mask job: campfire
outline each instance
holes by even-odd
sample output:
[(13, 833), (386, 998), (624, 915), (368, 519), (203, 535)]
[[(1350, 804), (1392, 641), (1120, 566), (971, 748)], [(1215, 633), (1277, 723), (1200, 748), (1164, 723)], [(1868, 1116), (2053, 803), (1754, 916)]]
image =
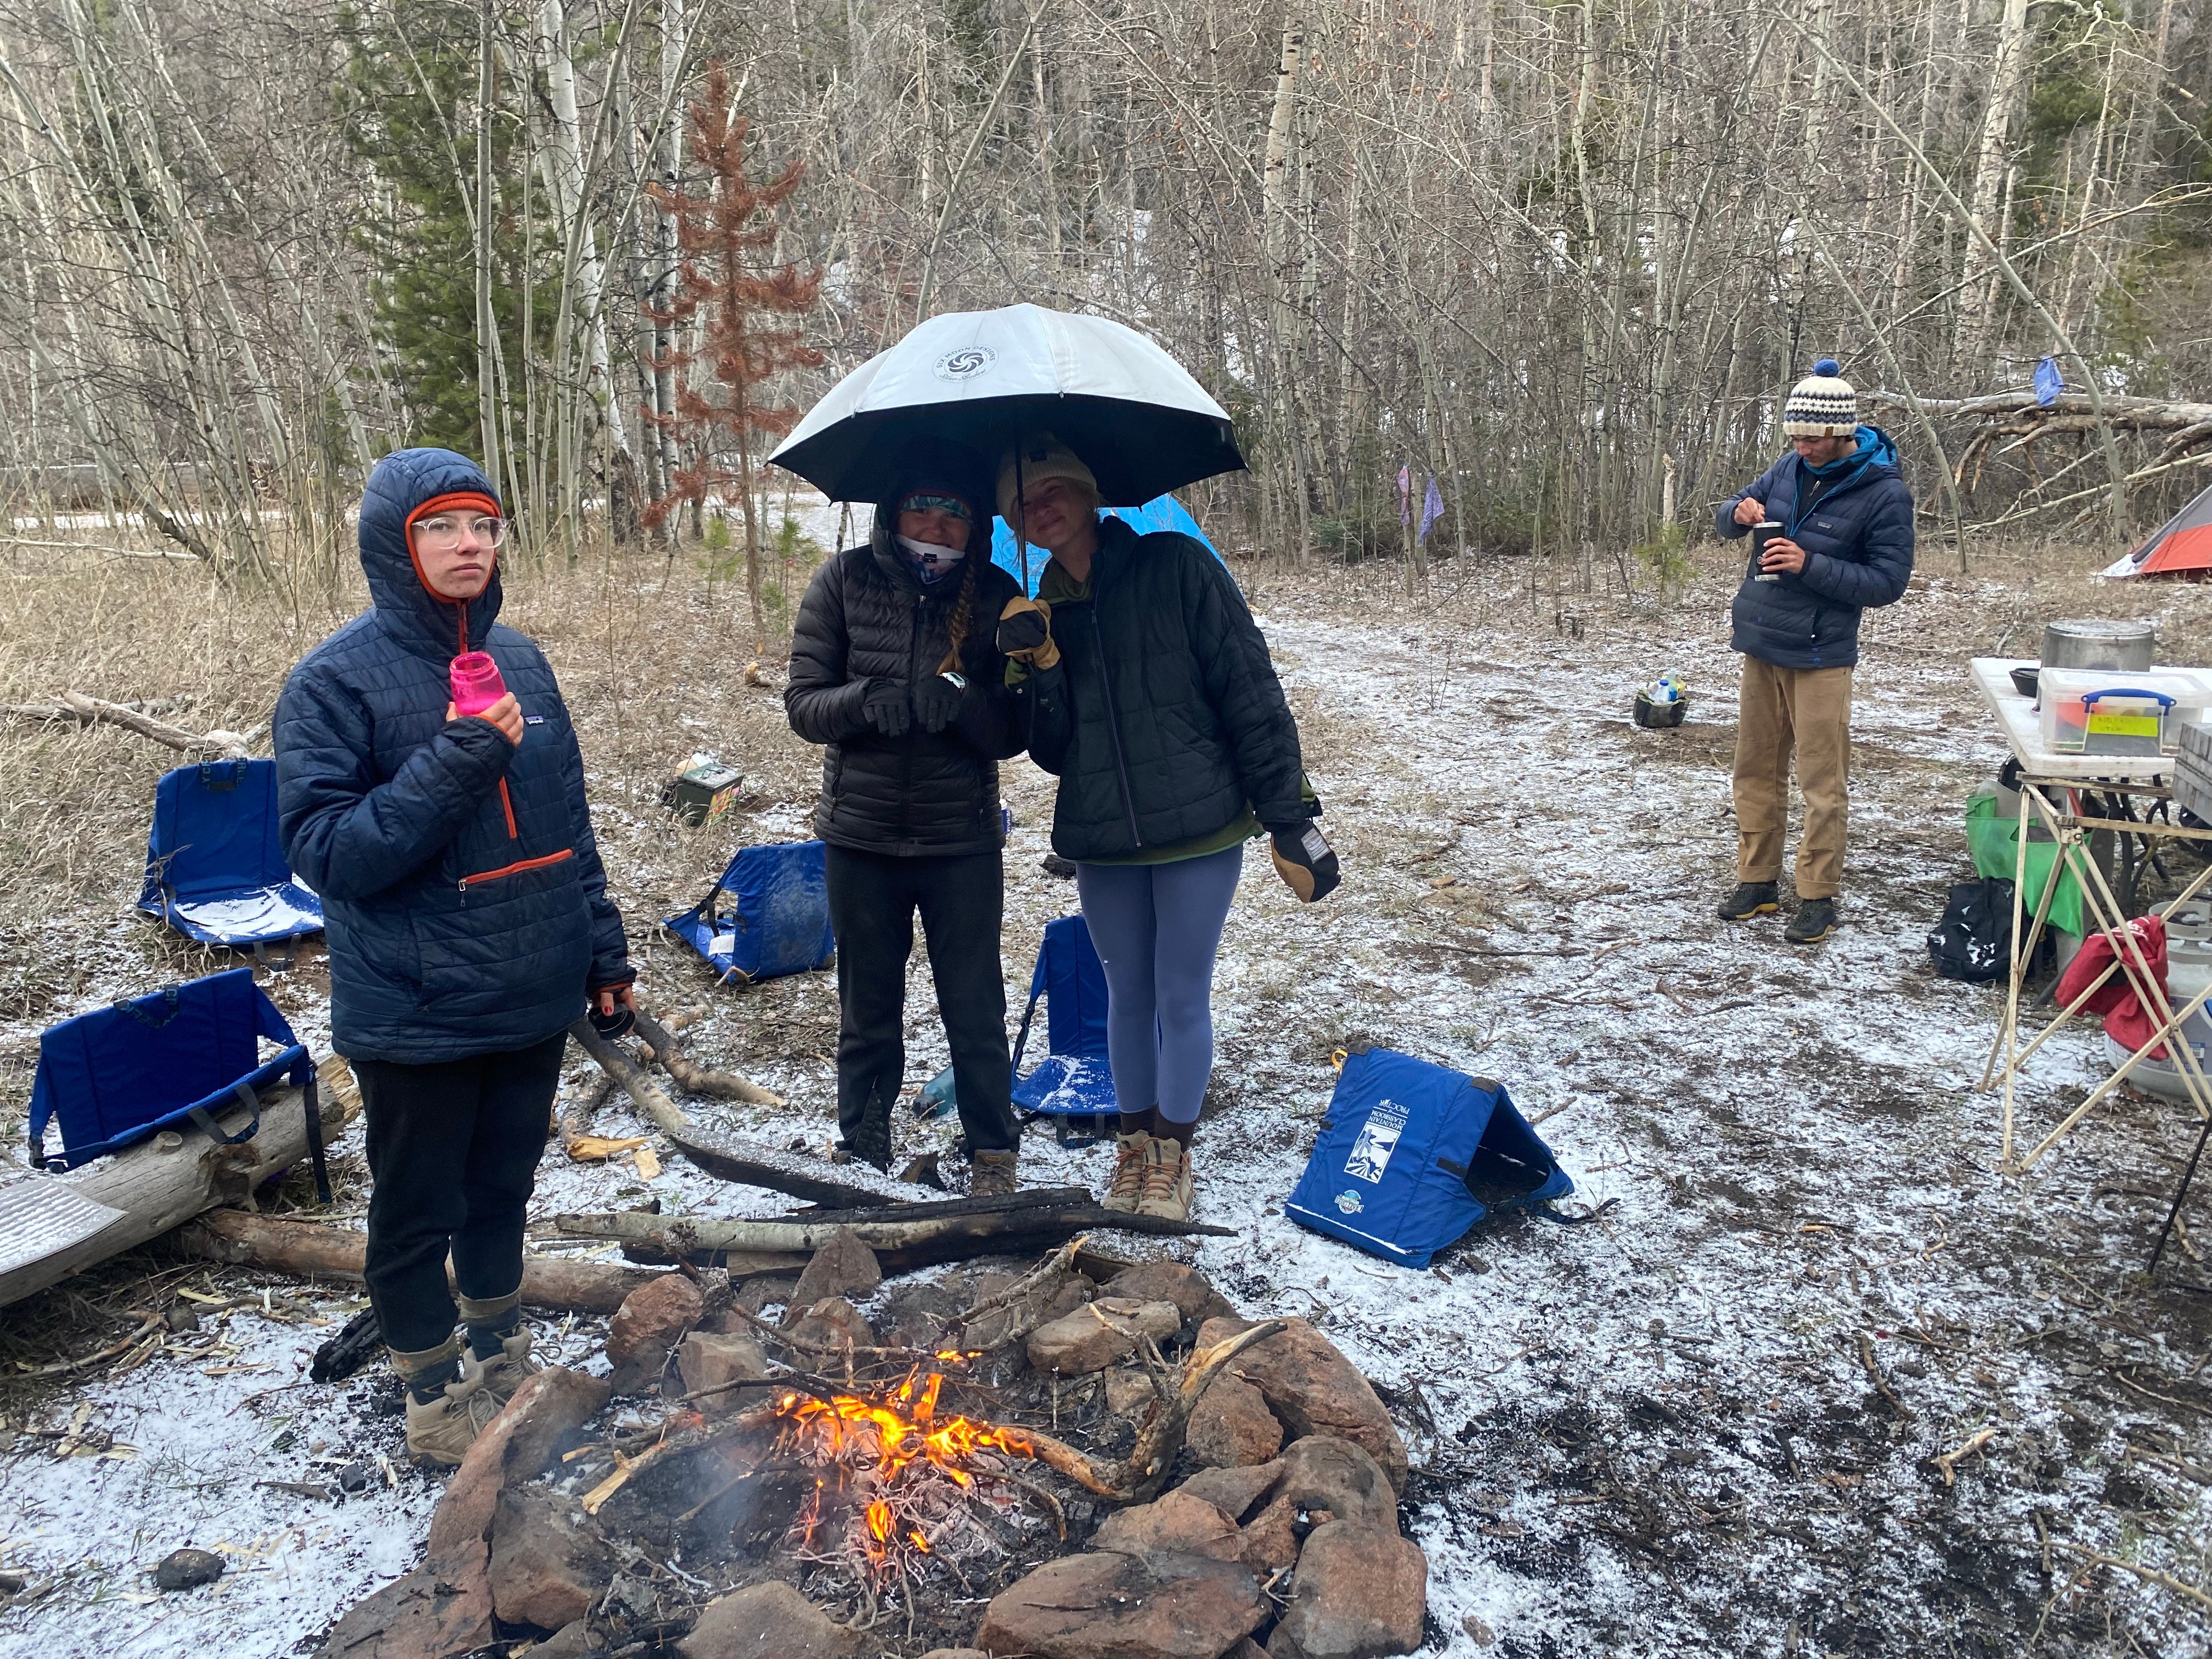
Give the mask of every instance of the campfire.
[[(749, 1309), (735, 1279), (675, 1272), (633, 1291), (610, 1329), (606, 1378), (555, 1366), (533, 1377), (447, 1487), (422, 1566), (349, 1612), (327, 1641), (333, 1659), (453, 1651), (565, 1632), (565, 1653), (927, 1653), (962, 1645), (1060, 1659), (1110, 1651), (1213, 1659), (1259, 1640), (1301, 1656), (1409, 1653), (1422, 1642), (1426, 1563), (1398, 1528), (1406, 1449), (1380, 1400), (1348, 1360), (1309, 1326), (1281, 1317), (1248, 1322), (1194, 1268), (1167, 1261), (1116, 1265), (1102, 1279), (1077, 1266), (1078, 1240), (996, 1287), (913, 1279), (874, 1300), (881, 1334), (842, 1295), (792, 1296), (775, 1321), (763, 1283)], [(862, 1291), (880, 1283), (873, 1257), (847, 1262)]]
[(884, 1579), (915, 1574), (932, 1558), (968, 1553), (967, 1545), (998, 1547), (970, 1506), (979, 1503), (1004, 1516), (1016, 1506), (1002, 1456), (1030, 1457), (1034, 1449), (1025, 1435), (955, 1413), (940, 1420), (936, 1412), (945, 1376), (916, 1370), (879, 1401), (853, 1394), (784, 1394), (776, 1403), (776, 1414), (793, 1461), (817, 1470), (813, 1486), (791, 1531), (795, 1553), (810, 1562), (853, 1566)]

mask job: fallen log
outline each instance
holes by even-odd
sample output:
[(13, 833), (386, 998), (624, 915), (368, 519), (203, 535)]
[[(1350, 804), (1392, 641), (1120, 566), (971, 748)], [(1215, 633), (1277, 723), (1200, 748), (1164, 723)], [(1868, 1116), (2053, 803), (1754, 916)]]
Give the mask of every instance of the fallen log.
[[(258, 1131), (238, 1146), (220, 1145), (198, 1130), (167, 1131), (67, 1175), (29, 1174), (0, 1187), (0, 1307), (13, 1303), (112, 1256), (154, 1239), (216, 1206), (246, 1200), (261, 1183), (308, 1156), (307, 1122), (302, 1091), (284, 1087), (260, 1096)], [(319, 1090), (319, 1115), (326, 1145), (342, 1132), (357, 1094), (350, 1086)], [(252, 1120), (240, 1103), (213, 1115), (222, 1134), (237, 1133)]]
[(865, 1164), (830, 1164), (826, 1160), (715, 1132), (696, 1123), (668, 1134), (669, 1142), (706, 1172), (725, 1180), (776, 1191), (808, 1202), (843, 1206), (854, 1210), (879, 1209), (933, 1197), (936, 1189), (895, 1180)]
[(897, 1270), (986, 1254), (1026, 1253), (1054, 1246), (1088, 1231), (1120, 1231), (1156, 1235), (1235, 1237), (1233, 1229), (1107, 1210), (1093, 1203), (1055, 1203), (908, 1218), (908, 1208), (835, 1222), (801, 1219), (750, 1221), (675, 1218), (636, 1213), (556, 1215), (551, 1224), (562, 1235), (617, 1240), (629, 1252), (698, 1261), (726, 1251), (810, 1252), (823, 1247), (840, 1229), (848, 1229), (888, 1267)]
[(691, 1120), (617, 1044), (600, 1036), (586, 1018), (579, 1018), (569, 1027), (569, 1034), (617, 1086), (628, 1093), (637, 1109), (665, 1133), (673, 1134), (690, 1126)]
[(570, 1027), (570, 1034), (601, 1068), (695, 1164), (719, 1178), (777, 1191), (809, 1201), (862, 1206), (896, 1204), (930, 1189), (896, 1182), (863, 1164), (836, 1165), (718, 1133), (693, 1121), (616, 1044), (603, 1037), (581, 1018)]
[[(180, 1254), (196, 1258), (302, 1276), (360, 1281), (364, 1273), (366, 1234), (347, 1229), (219, 1209), (179, 1230), (168, 1243)], [(608, 1263), (525, 1254), (521, 1291), (524, 1304), (546, 1311), (613, 1312), (629, 1293), (665, 1275), (661, 1271)], [(767, 1259), (740, 1257), (732, 1276), (796, 1272), (805, 1266), (805, 1257)]]
[(204, 734), (191, 732), (125, 705), (97, 699), (72, 690), (64, 691), (60, 701), (83, 724), (106, 723), (115, 725), (184, 753), (210, 752), (229, 758), (243, 758), (247, 753), (249, 735), (217, 729)]
[(787, 1104), (781, 1097), (731, 1073), (699, 1066), (684, 1055), (672, 1032), (641, 1007), (635, 1012), (646, 1059), (662, 1066), (679, 1085), (692, 1094), (778, 1107)]

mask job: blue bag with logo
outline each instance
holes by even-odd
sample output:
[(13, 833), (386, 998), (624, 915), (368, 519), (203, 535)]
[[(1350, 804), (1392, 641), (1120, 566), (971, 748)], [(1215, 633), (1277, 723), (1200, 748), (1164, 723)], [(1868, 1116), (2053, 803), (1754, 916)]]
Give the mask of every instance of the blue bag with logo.
[(1475, 1078), (1378, 1047), (1346, 1059), (1309, 1164), (1285, 1207), (1296, 1221), (1402, 1266), (1419, 1268), (1495, 1210), (1542, 1202), (1572, 1194), (1574, 1185), (1496, 1080)]

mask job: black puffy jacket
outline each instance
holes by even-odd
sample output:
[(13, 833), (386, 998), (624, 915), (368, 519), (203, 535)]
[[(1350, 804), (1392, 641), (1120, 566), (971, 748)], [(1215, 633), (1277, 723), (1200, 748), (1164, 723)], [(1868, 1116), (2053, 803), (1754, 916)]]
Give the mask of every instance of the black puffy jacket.
[(953, 855), (994, 850), (1001, 844), (997, 763), (1023, 747), (1004, 680), (1005, 661), (994, 645), (997, 617), (1018, 590), (1014, 580), (990, 562), (988, 545), (967, 556), (975, 576), (961, 668), (969, 684), (958, 720), (938, 734), (915, 725), (895, 740), (877, 734), (862, 710), (872, 683), (887, 681), (908, 691), (918, 680), (934, 676), (949, 647), (952, 618), (966, 574), (925, 587), (890, 542), (888, 514), (880, 514), (869, 544), (844, 550), (823, 564), (808, 586), (797, 621), (785, 702), (790, 725), (806, 741), (827, 745), (816, 829), (824, 842), (857, 850), (902, 855)]
[[(425, 1064), (526, 1048), (556, 1034), (584, 1012), (586, 990), (631, 981), (621, 918), (609, 897), (588, 812), (579, 746), (550, 665), (532, 640), (495, 622), (502, 596), (496, 568), (484, 592), (465, 604), (437, 598), (420, 580), (407, 544), (407, 515), (433, 497), (458, 491), (493, 494), (477, 466), (452, 452), (420, 448), (388, 454), (374, 469), (360, 512), (360, 554), (375, 607), (318, 645), (293, 671), (279, 698), (274, 732), (282, 838), (288, 862), (321, 896), (327, 926), (333, 1048), (350, 1058)], [(490, 653), (524, 714), (524, 737), (517, 746), (483, 719), (447, 719), (449, 659), (465, 647)]]
[(1071, 860), (1114, 857), (1190, 840), (1223, 830), (1251, 806), (1263, 823), (1292, 823), (1313, 817), (1315, 806), (1303, 797), (1300, 740), (1263, 638), (1229, 571), (1201, 543), (1175, 532), (1139, 536), (1122, 520), (1102, 520), (1087, 599), (1055, 605), (1050, 625), (1061, 659), (1053, 669), (1030, 674), (1017, 690), (1032, 758), (1060, 778), (1052, 844)]

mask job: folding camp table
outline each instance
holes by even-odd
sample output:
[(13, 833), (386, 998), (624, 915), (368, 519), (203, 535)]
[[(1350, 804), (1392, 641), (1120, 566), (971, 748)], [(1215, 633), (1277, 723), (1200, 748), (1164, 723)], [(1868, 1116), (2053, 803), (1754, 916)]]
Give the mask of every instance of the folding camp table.
[[(2015, 1174), (2032, 1167), (2158, 1048), (2166, 1047), (2184, 1089), (2201, 1115), (2212, 1126), (2212, 1089), (2201, 1059), (2180, 1036), (2183, 1023), (2212, 996), (2211, 988), (2176, 1009), (2168, 1002), (2161, 976), (2151, 973), (2134, 933), (2124, 925), (2129, 910), (2091, 849), (2091, 836), (2104, 831), (2125, 838), (2212, 841), (2212, 832), (2162, 820), (2111, 816), (2098, 797), (2117, 794), (2170, 799), (2175, 757), (2061, 754), (2044, 748), (2032, 700), (2016, 694), (2009, 672), (2026, 659), (1974, 659), (1970, 665), (1976, 687), (1990, 707), (2019, 765), (2019, 825), (2009, 979), (2006, 1004), (1980, 1086), (2002, 1086), (2002, 1169)], [(2117, 973), (2123, 974), (2156, 1025), (2148, 1040), (2031, 1149), (2015, 1156), (2015, 1085), (2021, 1066)], [(2081, 887), (2085, 922), (2112, 943), (2112, 964), (2029, 1040), (2021, 1040), (2023, 987), (2063, 872), (2071, 873)], [(2044, 827), (2058, 849), (2057, 860), (2031, 919), (2026, 917), (2027, 852), (2032, 823)], [(2185, 903), (2212, 881), (2209, 863), (2167, 908)], [(2124, 878), (2122, 887), (2132, 899), (2134, 881)]]

